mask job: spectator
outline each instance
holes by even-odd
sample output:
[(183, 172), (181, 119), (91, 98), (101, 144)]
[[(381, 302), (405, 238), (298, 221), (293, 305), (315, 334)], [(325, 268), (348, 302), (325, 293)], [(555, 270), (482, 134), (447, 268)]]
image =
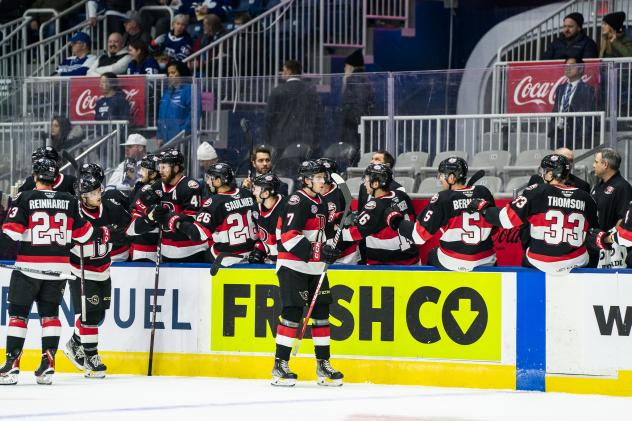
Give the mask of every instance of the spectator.
[(109, 72), (117, 74), (126, 74), (131, 57), (123, 43), (123, 38), (121, 34), (116, 32), (109, 35), (108, 40), (108, 49), (107, 53), (100, 56), (97, 61), (93, 64), (88, 72), (88, 76), (98, 76)]
[(51, 146), (57, 150), (62, 157), (62, 152), (79, 143), (83, 137), (83, 131), (80, 126), (72, 127), (69, 119), (65, 116), (55, 115), (51, 121), (51, 127), (49, 139), (46, 146)]
[(204, 17), (203, 24), (203, 34), (193, 42), (193, 52), (198, 51), (227, 34), (228, 32), (217, 15), (213, 14), (209, 14)]
[(543, 55), (542, 59), (546, 60), (563, 59), (569, 57), (573, 57), (585, 59), (588, 58), (596, 58), (598, 55), (598, 50), (595, 42), (584, 33), (583, 26), (584, 19), (581, 13), (574, 12), (566, 16), (563, 21), (563, 29), (562, 34), (551, 43)]
[(126, 74), (131, 75), (158, 74), (160, 71), (158, 62), (150, 55), (147, 43), (140, 39), (138, 39), (133, 41), (129, 44), (128, 49), (131, 59)]
[(216, 150), (207, 142), (202, 142), (197, 150), (197, 159), (201, 167), (203, 173), (206, 173), (206, 170), (212, 165), (218, 162), (218, 156)]
[(158, 64), (159, 68), (159, 73), (162, 74), (166, 75), (167, 73), (167, 67), (170, 62), (170, 58), (164, 53), (159, 53), (154, 56)]
[(119, 164), (113, 172), (108, 182), (108, 187), (112, 187), (121, 190), (129, 190), (133, 185), (125, 181), (130, 179), (128, 173), (130, 168), (130, 162), (137, 162), (145, 155), (146, 151), (147, 139), (141, 135), (135, 133), (129, 135), (125, 143), (121, 144), (121, 146), (125, 146), (125, 160)]
[[(389, 166), (391, 169), (394, 168), (395, 162), (395, 158), (387, 151), (383, 150), (379, 150), (374, 152), (370, 164), (383, 164)], [(366, 187), (362, 184), (360, 187), (358, 199), (358, 209), (363, 209), (369, 198)], [(399, 190), (405, 192), (405, 189), (398, 182), (393, 179), (391, 179), (389, 187), (390, 191)]]
[[(253, 185), (252, 182), (256, 177), (270, 173), (272, 170), (272, 157), (270, 149), (269, 149), (262, 145), (256, 148), (251, 154), (250, 160), (251, 160), (252, 169), (254, 169), (254, 175), (251, 170), (248, 171), (249, 176), (242, 182), (242, 188), (248, 189), (252, 189)], [(288, 190), (289, 186), (285, 183), (281, 181), (280, 187), (277, 192), (284, 196), (288, 196)]]
[(152, 48), (160, 49), (169, 57), (171, 61), (182, 61), (190, 55), (193, 42), (192, 41), (191, 37), (186, 30), (189, 18), (188, 15), (179, 14), (174, 17), (172, 25), (172, 30), (166, 34), (161, 35), (151, 42)]
[(56, 70), (55, 74), (61, 76), (85, 76), (92, 65), (97, 62), (96, 57), (90, 53), (91, 40), (88, 34), (81, 32), (77, 32), (72, 36), (70, 40), (72, 52), (73, 55), (65, 59), (62, 63)]
[(106, 120), (130, 120), (130, 106), (126, 99), (125, 94), (119, 89), (117, 77), (114, 73), (104, 73), (100, 79), (100, 86), (104, 95), (97, 101), (95, 109), (95, 120), (103, 121)]
[(347, 143), (355, 147), (356, 151), (359, 151), (360, 145), (360, 135), (358, 132), (358, 127), (362, 116), (367, 116), (373, 114), (375, 99), (372, 87), (366, 75), (362, 74), (365, 70), (364, 65), (364, 59), (361, 50), (357, 50), (346, 58), (344, 69), (345, 73), (342, 100), (342, 108), (341, 112), (342, 118), (342, 141)]
[[(190, 80), (184, 79), (191, 76), (190, 70), (183, 62), (173, 62), (168, 65), (168, 82), (169, 86), (163, 93), (159, 107), (158, 128), (157, 137), (160, 144), (170, 141), (180, 132), (190, 133), (192, 120), (192, 88)], [(201, 111), (201, 100), (199, 95), (197, 98), (197, 114), (199, 118)]]
[(632, 57), (632, 39), (624, 32), (624, 24), (626, 17), (625, 12), (616, 12), (603, 16), (602, 29), (600, 51), (599, 57), (603, 58)]
[(300, 63), (294, 60), (288, 60), (283, 66), (282, 77), (286, 82), (274, 88), (270, 94), (268, 99), (265, 117), (265, 123), (267, 144), (279, 149), (298, 143), (310, 146), (316, 150), (321, 139), (320, 132), (322, 125), (322, 116), (323, 112), (319, 95), (311, 85), (300, 78), (302, 72)]
[[(565, 75), (569, 81), (557, 86), (555, 94), (555, 101), (551, 112), (580, 112), (593, 111), (595, 107), (595, 95), (594, 88), (583, 81), (584, 66), (582, 58), (572, 58), (565, 59)], [(597, 145), (592, 145), (592, 117), (558, 117), (553, 119), (548, 133), (552, 140), (552, 148), (566, 147), (576, 149), (591, 148)]]
[(123, 44), (128, 47), (132, 42), (137, 41), (142, 41), (147, 45), (151, 42), (151, 37), (149, 33), (144, 30), (143, 23), (140, 12), (135, 11), (131, 11), (127, 13), (127, 18), (124, 23), (125, 32), (123, 36)]

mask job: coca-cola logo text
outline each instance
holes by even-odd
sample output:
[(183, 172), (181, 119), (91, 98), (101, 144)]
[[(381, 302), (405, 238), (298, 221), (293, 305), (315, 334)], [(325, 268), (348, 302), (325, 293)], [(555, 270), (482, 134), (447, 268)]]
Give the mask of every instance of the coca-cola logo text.
[[(104, 96), (102, 95), (93, 95), (92, 90), (89, 88), (80, 93), (75, 104), (75, 113), (79, 116), (94, 115), (97, 101)], [(132, 111), (136, 109), (136, 104), (135, 97), (139, 94), (139, 89), (122, 89), (129, 104)]]
[(493, 240), (495, 244), (511, 243), (520, 243), (520, 228), (513, 228), (509, 230), (505, 229), (498, 230), (494, 236), (493, 235)]
[[(556, 90), (559, 85), (568, 81), (567, 76), (562, 76), (554, 82), (546, 81), (538, 81), (534, 82), (534, 77), (530, 75), (524, 77), (518, 82), (514, 91), (513, 98), (514, 104), (517, 105), (534, 104), (543, 105), (547, 103), (553, 106), (555, 99), (555, 94)], [(591, 77), (592, 76), (584, 75), (581, 80), (587, 84)]]

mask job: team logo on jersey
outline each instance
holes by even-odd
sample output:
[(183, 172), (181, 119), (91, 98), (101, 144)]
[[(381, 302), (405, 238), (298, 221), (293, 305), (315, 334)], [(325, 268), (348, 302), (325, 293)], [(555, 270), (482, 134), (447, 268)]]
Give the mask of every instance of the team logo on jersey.
[(119, 206), (120, 204), (116, 199), (112, 198), (110, 198), (109, 201), (115, 205)]
[(472, 190), (467, 190), (463, 191), (463, 193), (467, 198), (471, 198), (473, 195), (474, 191)]
[(53, 192), (45, 192), (45, 196), (50, 199), (54, 198), (55, 197), (55, 193)]
[(202, 207), (209, 207), (212, 203), (212, 198), (208, 198), (203, 204)]
[(160, 197), (164, 196), (163, 195), (163, 191), (161, 190), (155, 190), (155, 193)]
[(331, 212), (335, 212), (337, 209), (336, 203), (330, 202), (328, 204), (328, 210)]
[(612, 194), (615, 190), (616, 189), (612, 186), (609, 186), (604, 190), (604, 194), (608, 194), (608, 195)]
[(258, 227), (258, 238), (264, 242), (269, 238), (269, 233), (262, 227)]
[(574, 193), (575, 191), (574, 189), (572, 190), (563, 190), (561, 191), (563, 196), (567, 198), (571, 197)]
[(300, 201), (300, 197), (297, 195), (293, 195), (288, 199), (288, 203), (291, 205), (295, 205), (299, 203)]
[(189, 180), (187, 184), (189, 188), (195, 189), (199, 188), (199, 183), (197, 181), (193, 180)]
[(315, 214), (317, 213), (318, 209), (319, 208), (315, 205), (311, 205), (311, 212)]
[(309, 297), (308, 291), (298, 291), (299, 294), (303, 300), (307, 301)]
[(94, 295), (91, 297), (86, 298), (88, 302), (89, 302), (94, 305), (98, 305), (99, 303), (99, 297), (96, 295)]
[(374, 201), (370, 201), (366, 203), (364, 208), (368, 210), (371, 210), (376, 208), (376, 202)]
[(436, 194), (431, 198), (430, 203), (434, 203), (438, 201), (439, 197), (439, 194)]

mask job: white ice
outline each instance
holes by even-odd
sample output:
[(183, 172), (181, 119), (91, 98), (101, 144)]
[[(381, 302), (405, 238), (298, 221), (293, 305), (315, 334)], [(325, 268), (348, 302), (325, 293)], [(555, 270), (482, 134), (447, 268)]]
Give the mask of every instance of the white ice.
[(201, 419), (210, 420), (303, 420), (437, 421), (604, 420), (632, 420), (632, 399), (592, 395), (426, 387), (349, 384), (336, 388), (319, 386), (311, 382), (300, 382), (293, 388), (271, 387), (267, 381), (211, 378), (152, 377), (112, 375), (104, 379), (85, 379), (80, 375), (56, 374), (52, 386), (36, 385), (33, 374), (22, 372), (17, 386), (0, 386), (0, 419), (103, 420), (115, 421), (130, 420), (166, 420), (173, 421)]

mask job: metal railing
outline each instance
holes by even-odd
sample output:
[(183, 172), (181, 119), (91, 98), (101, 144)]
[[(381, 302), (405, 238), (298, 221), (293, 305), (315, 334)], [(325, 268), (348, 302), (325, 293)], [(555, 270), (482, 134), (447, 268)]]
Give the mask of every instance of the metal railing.
[(406, 0), (371, 0), (367, 2), (366, 17), (371, 19), (394, 20), (402, 20), (408, 23), (410, 15), (409, 8), (410, 6), (410, 2)]
[[(433, 156), (440, 152), (449, 151), (466, 151), (472, 158), (478, 151), (505, 150), (514, 155), (526, 150), (543, 149), (553, 149), (564, 146), (574, 149), (591, 149), (606, 142), (606, 117), (604, 112), (583, 112), (579, 113), (490, 114), (466, 115), (398, 116), (394, 116), (394, 127), (395, 149), (390, 151), (396, 156), (406, 152), (426, 152)], [(360, 154), (386, 148), (386, 128), (389, 120), (389, 116), (363, 116), (358, 128), (360, 135)], [(577, 138), (574, 133), (580, 133), (582, 141), (581, 147)]]
[[(88, 162), (100, 162), (101, 166), (107, 171), (111, 170), (117, 166), (121, 161), (120, 146), (120, 141), (125, 135), (117, 128), (106, 134), (97, 141), (88, 147), (73, 159), (80, 165), (84, 159)], [(61, 172), (71, 167), (71, 163), (67, 163), (60, 168)], [(101, 158), (95, 160), (95, 156)]]

